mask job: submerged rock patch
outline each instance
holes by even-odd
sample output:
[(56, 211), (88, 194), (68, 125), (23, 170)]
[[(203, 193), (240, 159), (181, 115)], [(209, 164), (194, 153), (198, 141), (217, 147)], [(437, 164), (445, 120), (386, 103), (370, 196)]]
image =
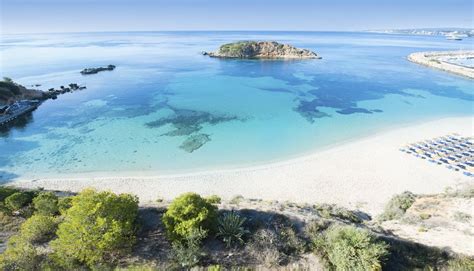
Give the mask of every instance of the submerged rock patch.
[(200, 148), (205, 144), (211, 140), (210, 136), (207, 134), (198, 134), (196, 135), (192, 135), (185, 140), (179, 147), (180, 148), (187, 152), (191, 153), (196, 150)]
[(161, 118), (157, 120), (146, 123), (145, 125), (150, 128), (158, 128), (167, 125), (172, 125), (173, 129), (161, 135), (164, 136), (188, 136), (184, 142), (180, 146), (180, 148), (190, 153), (198, 149), (211, 140), (209, 135), (205, 134), (198, 134), (202, 129), (204, 124), (213, 125), (220, 123), (240, 119), (235, 116), (231, 116), (215, 114), (203, 111), (184, 109), (180, 109), (169, 106), (167, 107), (173, 111), (173, 114), (169, 116)]

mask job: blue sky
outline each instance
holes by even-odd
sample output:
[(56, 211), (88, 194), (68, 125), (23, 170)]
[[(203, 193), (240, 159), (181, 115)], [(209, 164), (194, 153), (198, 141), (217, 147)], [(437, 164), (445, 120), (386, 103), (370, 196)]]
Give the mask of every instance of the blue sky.
[(312, 0), (217, 0), (80, 0), (0, 0), (1, 18), (0, 32), (5, 33), (28, 33), (102, 31), (197, 30), (324, 30), (358, 30), (392, 28), (446, 27), (473, 27), (473, 0), (467, 0)]

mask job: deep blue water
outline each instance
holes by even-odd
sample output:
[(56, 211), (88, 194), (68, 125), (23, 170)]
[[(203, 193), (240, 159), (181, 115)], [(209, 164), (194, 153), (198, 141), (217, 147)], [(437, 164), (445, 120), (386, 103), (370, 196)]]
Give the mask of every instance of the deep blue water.
[[(28, 118), (9, 131), (0, 134), (0, 181), (18, 177), (31, 177), (98, 172), (136, 172), (173, 173), (227, 167), (241, 166), (286, 159), (392, 127), (450, 116), (473, 115), (473, 81), (409, 63), (405, 56), (416, 51), (473, 49), (472, 40), (448, 41), (442, 37), (394, 35), (366, 33), (302, 32), (133, 32), (129, 33), (93, 33), (3, 36), (1, 44), (1, 76), (7, 76), (24, 85), (41, 84), (41, 90), (73, 83), (86, 84), (87, 90), (63, 95), (56, 100), (47, 101)], [(323, 60), (277, 61), (212, 59), (201, 55), (201, 51), (215, 50), (220, 44), (239, 40), (274, 40), (313, 50), (322, 56)], [(102, 66), (116, 64), (116, 70), (88, 76), (81, 75), (79, 71), (87, 67)]]

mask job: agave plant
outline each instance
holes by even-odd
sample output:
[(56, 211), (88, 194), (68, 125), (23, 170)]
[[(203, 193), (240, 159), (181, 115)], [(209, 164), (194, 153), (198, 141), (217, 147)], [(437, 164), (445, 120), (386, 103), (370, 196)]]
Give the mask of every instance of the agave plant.
[(222, 216), (218, 218), (218, 231), (217, 236), (222, 238), (227, 247), (231, 247), (234, 243), (244, 244), (243, 235), (250, 233), (243, 226), (247, 218), (242, 217), (238, 214), (232, 211), (233, 212), (226, 213)]

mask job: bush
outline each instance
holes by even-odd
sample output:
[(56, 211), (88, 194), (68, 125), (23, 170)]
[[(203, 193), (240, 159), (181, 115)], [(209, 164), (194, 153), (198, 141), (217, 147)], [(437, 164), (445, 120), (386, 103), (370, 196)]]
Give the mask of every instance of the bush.
[(58, 203), (58, 197), (52, 192), (41, 192), (38, 196), (33, 199), (33, 205), (36, 210), (37, 213), (44, 215), (53, 215), (57, 214), (59, 210)]
[(383, 221), (388, 220), (399, 219), (405, 214), (406, 210), (410, 208), (415, 201), (416, 197), (412, 192), (406, 191), (401, 194), (396, 195), (388, 202), (384, 209), (384, 211), (379, 218)]
[(212, 204), (208, 201), (197, 194), (193, 193), (185, 193), (174, 200), (169, 207), (162, 219), (169, 238), (173, 241), (185, 240), (192, 232), (201, 229), (208, 231), (214, 231), (216, 226), (217, 211), (217, 207)]
[(4, 202), (0, 202), (0, 213), (3, 214), (7, 215), (11, 215), (11, 213), (10, 209), (6, 206)]
[(355, 213), (345, 208), (337, 206), (338, 205), (332, 204), (316, 204), (314, 207), (318, 212), (320, 216), (327, 219), (332, 218), (337, 218), (354, 223), (361, 223), (362, 219), (358, 217)]
[(194, 266), (198, 264), (203, 255), (201, 247), (201, 243), (203, 239), (207, 237), (207, 232), (201, 229), (194, 229), (186, 236), (184, 241), (177, 241), (173, 242), (172, 248), (172, 252), (174, 257), (176, 261), (181, 267), (185, 268), (189, 268)]
[(5, 203), (6, 207), (10, 209), (12, 211), (17, 211), (21, 209), (23, 207), (31, 203), (32, 197), (30, 193), (24, 192), (16, 192), (5, 198)]
[(55, 217), (49, 216), (44, 215), (36, 214), (27, 219), (21, 226), (20, 230), (20, 234), (23, 239), (29, 242), (34, 243), (40, 243), (45, 242), (51, 240), (54, 236), (55, 232), (57, 228), (57, 222)]
[(33, 245), (19, 236), (12, 236), (9, 240), (7, 245), (7, 249), (0, 256), (0, 270), (39, 270), (38, 266), (41, 260), (36, 250)]
[(234, 243), (244, 244), (243, 235), (250, 233), (243, 226), (247, 218), (242, 218), (241, 216), (234, 212), (224, 213), (224, 215), (218, 219), (218, 231), (217, 236), (222, 238), (227, 247), (231, 247)]
[(462, 271), (466, 270), (466, 271), (470, 270), (474, 270), (474, 259), (466, 256), (462, 256), (448, 261), (447, 265), (447, 269), (449, 270), (458, 271), (456, 270)]
[(126, 267), (122, 268), (116, 268), (115, 271), (156, 271), (161, 270), (156, 265), (149, 263), (139, 263), (141, 264), (136, 264), (130, 265)]
[(253, 236), (251, 241), (248, 246), (249, 252), (252, 255), (260, 262), (266, 266), (266, 267), (271, 268), (279, 265), (282, 260), (282, 256), (278, 248), (278, 244), (279, 240), (278, 236), (275, 232), (268, 229), (259, 229)]
[(19, 190), (15, 188), (10, 187), (0, 186), (0, 201), (4, 201), (7, 197), (17, 192), (19, 192)]
[(72, 201), (73, 197), (71, 196), (67, 196), (69, 197), (62, 197), (58, 199), (58, 210), (61, 214), (65, 214), (65, 213), (72, 205)]
[(6, 213), (4, 213), (0, 212), (0, 233), (13, 232), (15, 232), (19, 230), (21, 224), (23, 223), (24, 219), (20, 217), (16, 216), (11, 216)]
[(221, 202), (221, 198), (219, 196), (215, 195), (211, 195), (211, 196), (205, 198), (209, 203), (214, 204), (220, 204)]
[(50, 243), (53, 250), (52, 259), (58, 264), (65, 268), (72, 269), (78, 264), (83, 264), (91, 268), (97, 267), (105, 263), (113, 263), (126, 252), (128, 252), (135, 241), (135, 222), (138, 212), (138, 199), (134, 196), (127, 194), (123, 194), (117, 195), (110, 192), (97, 192), (91, 189), (86, 189), (72, 199), (72, 206), (64, 213), (64, 220), (59, 226), (57, 233), (57, 238)]
[(325, 234), (325, 240), (324, 249), (331, 264), (335, 266), (336, 270), (358, 270), (362, 271), (371, 270), (381, 270), (382, 267), (381, 262), (388, 254), (388, 247), (384, 242), (378, 241), (375, 238), (370, 232), (350, 226), (334, 226), (329, 228)]

